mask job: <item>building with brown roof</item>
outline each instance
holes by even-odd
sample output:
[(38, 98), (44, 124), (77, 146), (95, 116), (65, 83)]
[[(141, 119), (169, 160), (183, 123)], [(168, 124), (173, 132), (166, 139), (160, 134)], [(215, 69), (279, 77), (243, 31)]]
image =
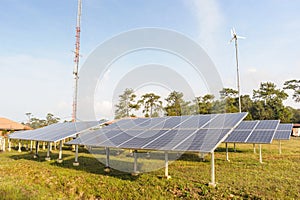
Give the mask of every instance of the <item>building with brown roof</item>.
[(11, 120), (9, 119), (0, 117), (0, 136), (7, 132), (23, 130), (31, 130), (32, 128), (28, 126), (22, 124)]

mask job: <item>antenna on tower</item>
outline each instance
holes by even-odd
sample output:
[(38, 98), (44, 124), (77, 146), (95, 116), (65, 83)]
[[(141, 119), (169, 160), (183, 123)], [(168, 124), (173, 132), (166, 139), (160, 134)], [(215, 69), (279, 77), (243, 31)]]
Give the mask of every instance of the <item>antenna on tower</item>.
[(74, 60), (74, 68), (73, 72), (74, 76), (74, 91), (73, 102), (72, 121), (75, 122), (76, 122), (77, 116), (77, 102), (78, 84), (79, 75), (78, 77), (79, 58), (81, 56), (79, 55), (80, 45), (80, 31), (81, 13), (82, 1), (80, 0), (78, 0), (77, 20), (76, 25), (76, 39), (75, 48), (74, 55), (75, 53)]
[(238, 36), (236, 33), (235, 29), (233, 28), (232, 27), (231, 32), (232, 40), (231, 38), (230, 43), (234, 41), (235, 43), (235, 49), (236, 59), (237, 75), (237, 81), (238, 93), (239, 109), (240, 114), (241, 112), (241, 105), (240, 88), (240, 79), (239, 70), (238, 53), (238, 39), (246, 39), (246, 37)]

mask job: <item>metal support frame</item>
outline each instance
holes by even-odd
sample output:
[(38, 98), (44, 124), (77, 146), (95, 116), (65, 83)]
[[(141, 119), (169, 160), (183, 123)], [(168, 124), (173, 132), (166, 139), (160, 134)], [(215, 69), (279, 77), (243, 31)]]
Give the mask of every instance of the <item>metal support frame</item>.
[(52, 153), (52, 142), (50, 142), (50, 150)]
[(51, 144), (49, 141), (47, 144), (47, 155), (45, 159), (46, 161), (50, 161), (51, 160), (50, 155), (50, 148)]
[(279, 154), (281, 154), (282, 153), (281, 148), (281, 140), (279, 140)]
[(63, 162), (62, 157), (62, 139), (59, 144), (59, 156), (57, 161), (58, 163), (62, 163)]
[(214, 152), (215, 151), (211, 152), (211, 182), (209, 184), (210, 186), (215, 187), (216, 186), (215, 177), (215, 165), (214, 160), (215, 162), (214, 157)]
[(75, 145), (75, 160), (73, 164), (73, 166), (79, 166), (78, 157), (78, 145)]
[(171, 177), (170, 175), (169, 177), (168, 170), (168, 151), (165, 151), (165, 177), (166, 179), (170, 179)]
[(261, 144), (259, 144), (259, 157), (260, 163), (264, 163), (262, 161), (262, 151)]
[(230, 162), (228, 161), (230, 161), (229, 158), (228, 147), (228, 143), (225, 143), (226, 149), (226, 161)]
[(255, 155), (256, 153), (256, 148), (254, 143), (253, 145), (253, 151)]
[(11, 151), (11, 141), (8, 137), (8, 151)]

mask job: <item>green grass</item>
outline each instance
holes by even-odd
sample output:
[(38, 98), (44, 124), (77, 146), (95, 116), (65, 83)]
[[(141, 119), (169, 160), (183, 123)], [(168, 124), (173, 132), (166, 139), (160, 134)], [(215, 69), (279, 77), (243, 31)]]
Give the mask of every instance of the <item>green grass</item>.
[[(25, 152), (20, 153), (16, 151), (0, 153), (0, 199), (179, 199), (296, 199), (300, 199), (300, 138), (292, 138), (291, 140), (282, 142), (282, 154), (278, 155), (278, 142), (268, 145), (263, 145), (263, 164), (259, 164), (259, 154), (254, 154), (252, 145), (237, 144), (237, 153), (229, 152), (230, 163), (225, 161), (224, 145), (220, 146), (215, 154), (217, 188), (211, 188), (207, 184), (210, 180), (210, 155), (206, 156), (206, 161), (200, 162), (197, 154), (185, 154), (178, 160), (170, 164), (169, 171), (172, 178), (168, 180), (160, 177), (165, 174), (163, 169), (141, 174), (136, 177), (129, 173), (113, 170), (109, 173), (105, 173), (103, 165), (84, 149), (80, 149), (79, 159), (80, 167), (73, 167), (74, 153), (68, 150), (64, 150), (64, 162), (60, 164), (54, 162), (58, 155), (58, 151), (53, 151), (51, 155), (53, 159), (49, 162), (43, 160), (47, 152), (41, 151), (39, 159), (34, 159), (32, 154)], [(127, 156), (129, 152), (124, 152), (119, 155), (112, 156), (111, 161), (114, 166), (126, 166), (130, 169), (133, 159)], [(141, 158), (139, 166), (141, 172), (156, 164), (163, 164), (162, 160), (156, 159)], [(104, 155), (100, 154), (98, 159), (105, 159)], [(116, 154), (112, 150), (112, 155)], [(157, 153), (157, 157), (162, 156)]]

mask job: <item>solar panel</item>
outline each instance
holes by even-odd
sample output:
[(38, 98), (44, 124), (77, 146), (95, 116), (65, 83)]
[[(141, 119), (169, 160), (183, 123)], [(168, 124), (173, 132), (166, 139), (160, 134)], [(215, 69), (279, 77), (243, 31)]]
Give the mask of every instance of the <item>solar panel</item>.
[(263, 120), (261, 121), (244, 121), (239, 124), (225, 140), (224, 142), (227, 143), (254, 143), (258, 144), (271, 143), (273, 139), (275, 132), (276, 128), (278, 127), (279, 121), (280, 120)]
[(75, 140), (68, 142), (68, 144), (80, 144), (92, 146), (136, 149), (159, 150), (188, 151), (197, 151), (210, 152), (214, 150), (219, 143), (223, 141), (225, 136), (230, 132), (233, 127), (237, 126), (248, 113), (235, 113), (233, 114), (217, 114), (205, 115), (183, 116), (166, 117), (146, 119), (135, 121), (138, 119), (131, 119), (133, 122), (125, 122), (122, 120), (118, 122), (118, 126), (114, 125), (114, 126), (109, 125), (102, 130), (98, 130), (85, 133), (81, 135)]
[(279, 124), (277, 129), (275, 133), (274, 140), (289, 140), (290, 138), (293, 126), (293, 124)]
[(77, 133), (83, 130), (100, 124), (99, 123), (98, 121), (90, 121), (86, 122), (79, 122), (73, 123), (75, 122), (58, 123), (54, 124), (41, 128), (38, 129), (25, 131), (20, 133), (16, 132), (9, 135), (10, 140), (11, 139), (28, 140), (41, 141), (52, 142), (56, 142), (60, 140), (75, 136)]

